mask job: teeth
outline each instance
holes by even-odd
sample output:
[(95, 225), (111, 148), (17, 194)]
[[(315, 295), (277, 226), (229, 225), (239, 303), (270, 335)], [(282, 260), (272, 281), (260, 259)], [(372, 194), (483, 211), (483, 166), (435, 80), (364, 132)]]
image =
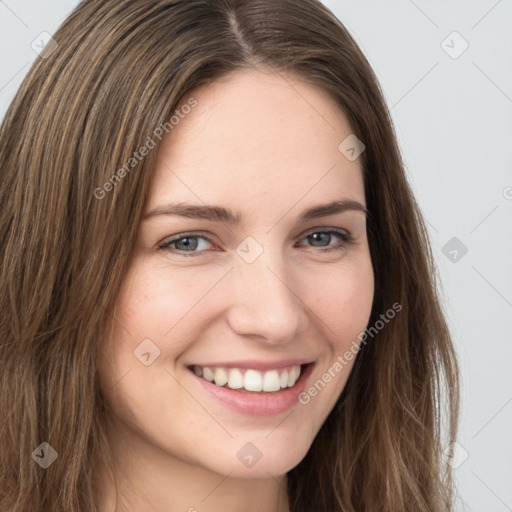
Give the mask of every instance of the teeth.
[(213, 368), (194, 366), (192, 369), (195, 374), (216, 385), (221, 387), (226, 386), (232, 389), (239, 389), (243, 388), (248, 391), (261, 392), (275, 392), (281, 389), (294, 386), (298, 379), (301, 373), (301, 367), (298, 365), (292, 367), (271, 370), (263, 372), (252, 369), (224, 368), (220, 367)]
[(261, 372), (254, 370), (249, 369), (245, 371), (243, 386), (246, 390), (253, 391), (262, 391), (263, 387), (262, 382), (262, 377)]
[(228, 381), (228, 376), (226, 372), (223, 368), (216, 368), (214, 371), (214, 381), (217, 386), (224, 386)]
[(280, 378), (279, 374), (277, 370), (266, 371), (263, 378), (263, 391), (269, 392), (278, 391), (280, 388)]
[(288, 370), (286, 369), (284, 369), (281, 374), (280, 379), (280, 387), (282, 388), (286, 388), (288, 385)]
[(288, 380), (287, 385), (288, 387), (292, 387), (294, 385), (298, 378), (300, 374), (300, 366), (293, 366), (289, 372), (288, 375)]
[(243, 387), (244, 385), (244, 378), (240, 370), (236, 369), (231, 369), (229, 372), (228, 383), (228, 387), (232, 389), (239, 389)]
[(214, 381), (214, 373), (210, 368), (206, 367), (204, 369), (203, 367), (202, 374), (203, 378), (211, 382)]

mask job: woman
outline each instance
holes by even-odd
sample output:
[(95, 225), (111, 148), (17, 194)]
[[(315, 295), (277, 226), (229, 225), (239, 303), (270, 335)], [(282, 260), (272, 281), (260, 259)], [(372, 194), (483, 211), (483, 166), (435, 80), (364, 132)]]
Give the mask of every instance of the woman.
[(103, 2), (86, 0), (69, 17), (31, 70), (6, 115), (0, 132), (2, 284), (1, 404), (3, 410), (0, 509), (14, 511), (271, 511), (444, 511), (452, 508), (452, 477), (442, 453), (456, 437), (458, 412), (458, 371), (451, 338), (438, 301), (432, 257), (422, 217), (408, 185), (388, 112), (376, 79), (361, 51), (339, 21), (318, 0), (131, 0)]

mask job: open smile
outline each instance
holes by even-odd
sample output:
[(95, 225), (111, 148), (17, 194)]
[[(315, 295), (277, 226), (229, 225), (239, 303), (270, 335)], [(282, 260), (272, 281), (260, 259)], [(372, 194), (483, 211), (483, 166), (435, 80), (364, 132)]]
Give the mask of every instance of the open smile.
[(265, 370), (259, 370), (252, 368), (246, 368), (218, 366), (208, 366), (192, 365), (188, 367), (190, 373), (202, 389), (228, 407), (244, 414), (262, 416), (277, 414), (286, 411), (298, 403), (298, 396), (305, 389), (307, 381), (313, 370), (314, 362), (297, 365), (293, 365)]
[(253, 392), (276, 392), (288, 388), (293, 387), (299, 378), (303, 368), (307, 365), (292, 365), (287, 367), (272, 369), (265, 371), (260, 371), (255, 369), (214, 367), (203, 367), (195, 365), (190, 368), (196, 375), (220, 387), (227, 387), (234, 390), (243, 390)]

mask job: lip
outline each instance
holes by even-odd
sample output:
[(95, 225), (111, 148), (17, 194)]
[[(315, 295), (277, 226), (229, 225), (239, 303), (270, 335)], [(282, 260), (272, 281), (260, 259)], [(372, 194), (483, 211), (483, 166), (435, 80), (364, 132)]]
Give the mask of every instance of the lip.
[[(269, 416), (282, 413), (290, 409), (298, 403), (298, 397), (305, 389), (309, 378), (315, 365), (313, 362), (306, 362), (301, 370), (301, 375), (293, 387), (283, 389), (279, 391), (270, 393), (266, 392), (254, 392), (246, 391), (242, 392), (225, 387), (220, 387), (198, 376), (188, 368), (188, 372), (199, 387), (202, 392), (213, 398), (230, 409), (242, 414), (252, 416)], [(275, 366), (276, 363), (264, 363), (258, 368), (251, 366), (237, 366), (232, 361), (229, 367), (260, 369), (263, 366), (269, 369), (275, 369), (288, 365)], [(223, 366), (215, 362), (215, 366)], [(200, 366), (210, 366), (208, 365), (197, 365)]]

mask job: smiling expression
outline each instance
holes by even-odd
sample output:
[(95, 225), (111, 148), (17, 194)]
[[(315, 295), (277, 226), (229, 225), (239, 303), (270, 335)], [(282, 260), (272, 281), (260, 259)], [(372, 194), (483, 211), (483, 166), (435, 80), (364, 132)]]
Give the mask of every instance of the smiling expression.
[[(133, 450), (141, 443), (148, 444), (161, 455), (223, 474), (257, 477), (283, 474), (300, 462), (342, 391), (354, 362), (347, 365), (306, 405), (297, 402), (297, 395), (321, 376), (367, 327), (373, 299), (374, 279), (366, 231), (365, 193), (360, 159), (348, 160), (337, 146), (353, 132), (337, 103), (325, 92), (288, 75), (243, 70), (189, 93), (199, 103), (163, 140), (134, 254), (117, 301), (111, 336), (104, 343), (99, 367), (101, 387), (119, 431), (132, 440)], [(242, 461), (247, 449), (260, 459), (251, 468)]]

